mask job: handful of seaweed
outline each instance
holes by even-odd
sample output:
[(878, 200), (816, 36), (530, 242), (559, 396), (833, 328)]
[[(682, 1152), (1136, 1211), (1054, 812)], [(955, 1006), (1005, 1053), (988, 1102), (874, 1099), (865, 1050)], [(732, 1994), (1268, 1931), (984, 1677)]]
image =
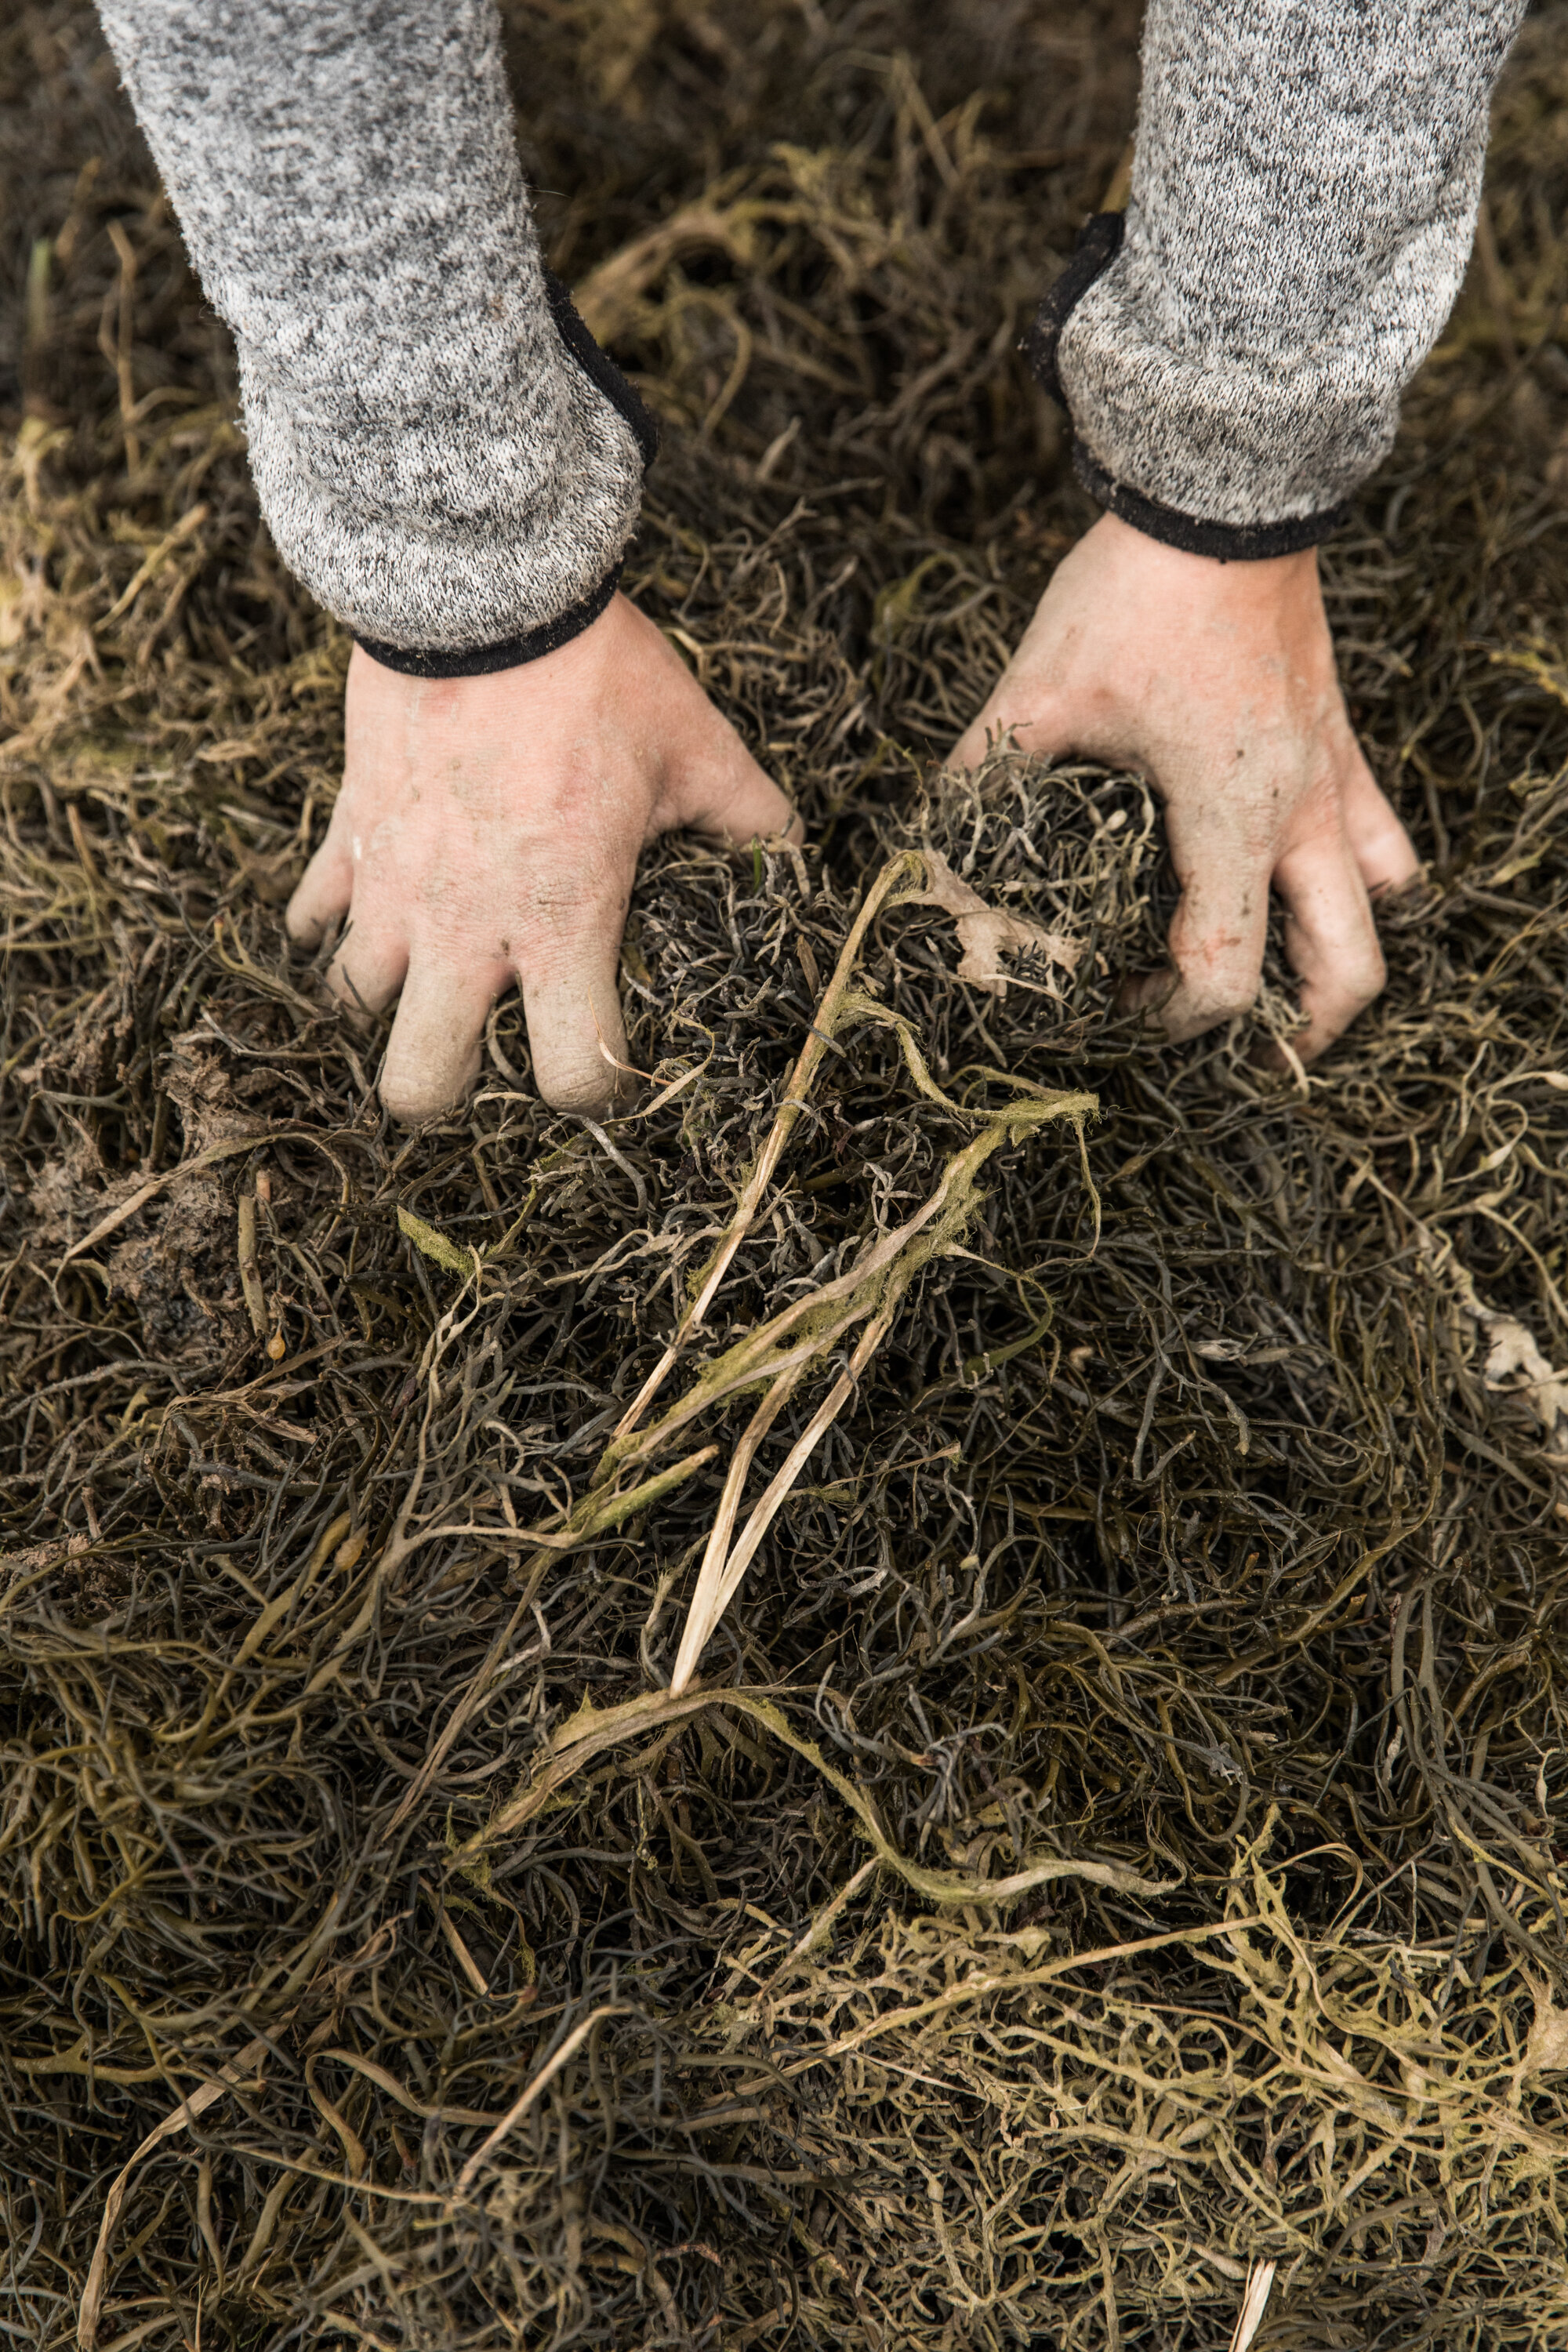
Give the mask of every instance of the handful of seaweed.
[[(1117, 1013), (1120, 978), (1159, 962), (1171, 889), (1153, 801), (1136, 781), (998, 751), (973, 782), (935, 765), (1084, 509), (1024, 384), (993, 415), (980, 301), (1018, 305), (1106, 179), (1126, 132), (1128, 26), (1108, 10), (991, 11), (640, 10), (602, 0), (583, 56), (529, 7), (542, 180), (603, 189), (604, 251), (557, 243), (673, 427), (634, 583), (807, 808), (814, 846), (728, 860), (671, 840), (646, 861), (622, 969), (639, 1106), (602, 1126), (542, 1110), (515, 1003), (499, 1007), (472, 1104), (417, 1136), (376, 1109), (375, 1041), (327, 1010), (276, 915), (331, 793), (344, 647), (279, 572), (256, 525), (212, 335), (74, 9), (2, 37), (62, 159), (28, 299), (0, 518), (21, 593), (0, 609), (6, 951), (0, 1753), (0, 2168), (13, 2333), (40, 2347), (528, 2346), (1219, 2347), (1260, 2263), (1278, 2265), (1257, 2345), (1550, 2347), (1568, 2326), (1568, 2020), (1560, 1664), (1568, 1538), (1568, 801), (1553, 459), (1559, 195), (1568, 192), (1568, 34), (1560, 11), (1535, 26), (1500, 109), (1485, 272), (1412, 402), (1399, 480), (1333, 559), (1331, 590), (1364, 737), (1432, 860), (1429, 884), (1383, 915), (1389, 992), (1320, 1071), (1277, 1077), (1258, 1055), (1292, 1020), (1277, 957), (1256, 1019), (1168, 1051)], [(616, 85), (644, 20), (668, 38)]]

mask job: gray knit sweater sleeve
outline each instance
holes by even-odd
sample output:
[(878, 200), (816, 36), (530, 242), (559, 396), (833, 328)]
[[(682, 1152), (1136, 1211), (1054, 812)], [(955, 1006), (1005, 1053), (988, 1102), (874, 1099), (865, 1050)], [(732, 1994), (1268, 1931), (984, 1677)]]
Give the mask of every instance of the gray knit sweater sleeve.
[(1335, 526), (1344, 500), (1390, 449), (1403, 390), (1436, 338), (1457, 295), (1470, 248), (1482, 174), (1491, 90), (1525, 0), (1148, 0), (1132, 194), (1125, 217), (1100, 215), (1044, 309), (1028, 349), (1072, 415), (1079, 474), (1102, 502), (1152, 535), (1215, 555), (1267, 555), (1310, 544)]
[(637, 511), (651, 430), (646, 414), (543, 272), (520, 166), (494, 0), (100, 0), (100, 17), (208, 296), (236, 336), (252, 467), (264, 514), (283, 558), (325, 605), (395, 667), (451, 674), (507, 665), (563, 640), (605, 606)]

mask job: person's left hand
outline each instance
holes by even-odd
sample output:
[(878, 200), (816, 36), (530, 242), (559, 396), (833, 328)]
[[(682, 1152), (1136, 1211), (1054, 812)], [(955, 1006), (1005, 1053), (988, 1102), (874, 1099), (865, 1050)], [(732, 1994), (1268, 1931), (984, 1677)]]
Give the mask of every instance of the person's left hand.
[(1379, 992), (1386, 977), (1372, 901), (1420, 872), (1414, 846), (1357, 745), (1339, 686), (1314, 551), (1261, 561), (1220, 562), (1161, 543), (1107, 513), (1058, 565), (1007, 668), (953, 756), (973, 767), (992, 738), (1011, 729), (1020, 748), (1054, 756), (1072, 752), (1142, 772), (1164, 803), (1167, 835), (1182, 896), (1168, 933), (1173, 971), (1132, 982), (1128, 992), (1173, 1039), (1189, 1038), (1251, 1006), (1260, 987), (1271, 884), (1286, 908), (1285, 944), (1308, 1021), (1289, 1045), (1303, 1061), (1320, 1054)]

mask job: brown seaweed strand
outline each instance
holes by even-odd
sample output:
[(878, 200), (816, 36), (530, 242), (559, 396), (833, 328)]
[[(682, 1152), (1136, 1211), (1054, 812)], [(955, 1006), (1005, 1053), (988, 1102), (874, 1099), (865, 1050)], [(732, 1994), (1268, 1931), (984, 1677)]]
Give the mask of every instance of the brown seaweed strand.
[(730, 1224), (697, 1292), (665, 1351), (616, 1429), (617, 1440), (633, 1431), (670, 1370), (692, 1331), (699, 1328), (735, 1254), (744, 1239), (808, 1097), (815, 1076), (833, 1040), (865, 934), (899, 884), (925, 870), (919, 851), (905, 851), (889, 859), (871, 884), (820, 1003), (812, 1031), (792, 1071), (777, 1116), (745, 1185)]

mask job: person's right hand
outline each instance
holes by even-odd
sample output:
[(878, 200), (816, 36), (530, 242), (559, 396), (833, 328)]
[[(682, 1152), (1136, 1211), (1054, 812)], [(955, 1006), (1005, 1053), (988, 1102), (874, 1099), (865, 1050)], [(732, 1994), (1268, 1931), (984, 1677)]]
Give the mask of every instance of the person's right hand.
[(1168, 932), (1173, 971), (1136, 982), (1131, 993), (1175, 1040), (1192, 1036), (1251, 1006), (1259, 988), (1271, 882), (1286, 906), (1286, 947), (1309, 1022), (1289, 1042), (1304, 1060), (1321, 1053), (1380, 992), (1386, 975), (1370, 901), (1420, 872), (1414, 847), (1357, 746), (1341, 695), (1313, 551), (1276, 559), (1224, 562), (1164, 545), (1106, 514), (1058, 565), (1005, 675), (955, 751), (958, 761), (977, 765), (990, 737), (1010, 728), (1021, 748), (1055, 756), (1071, 751), (1143, 772), (1164, 802), (1168, 839), (1183, 896)]
[(521, 982), (536, 1085), (556, 1108), (602, 1114), (625, 1094), (627, 1055), (616, 983), (620, 943), (639, 850), (663, 830), (688, 824), (728, 845), (800, 833), (792, 811), (653, 624), (619, 594), (595, 624), (548, 656), (489, 676), (426, 681), (387, 669), (356, 646), (348, 669), (345, 774), (327, 834), (288, 907), (287, 925), (296, 940), (313, 945), (347, 913), (348, 926), (329, 969), (329, 985), (347, 1003), (377, 1013), (401, 994), (379, 1086), (384, 1104), (398, 1118), (416, 1122), (451, 1108), (476, 1076), (489, 1010), (514, 977)]

